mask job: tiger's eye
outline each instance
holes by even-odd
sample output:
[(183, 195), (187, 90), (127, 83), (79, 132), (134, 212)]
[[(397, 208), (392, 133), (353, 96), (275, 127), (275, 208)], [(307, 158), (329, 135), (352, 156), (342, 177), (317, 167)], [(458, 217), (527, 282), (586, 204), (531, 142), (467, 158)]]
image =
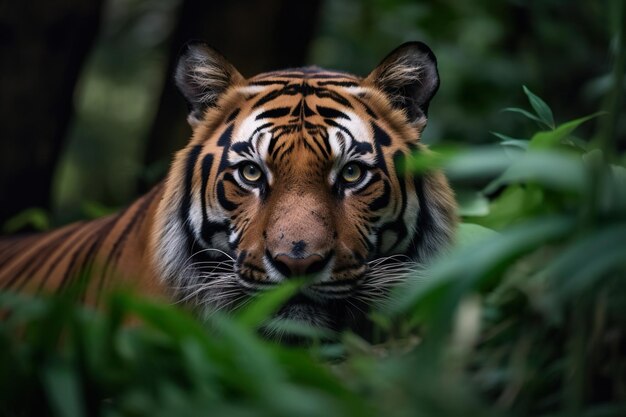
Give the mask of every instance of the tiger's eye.
[(257, 165), (252, 163), (249, 163), (244, 165), (240, 168), (240, 172), (242, 176), (246, 181), (251, 182), (257, 182), (261, 179), (262, 175), (262, 171)]
[(354, 183), (360, 180), (362, 176), (363, 172), (362, 168), (358, 164), (354, 163), (348, 163), (342, 170), (341, 175), (343, 180), (348, 183)]

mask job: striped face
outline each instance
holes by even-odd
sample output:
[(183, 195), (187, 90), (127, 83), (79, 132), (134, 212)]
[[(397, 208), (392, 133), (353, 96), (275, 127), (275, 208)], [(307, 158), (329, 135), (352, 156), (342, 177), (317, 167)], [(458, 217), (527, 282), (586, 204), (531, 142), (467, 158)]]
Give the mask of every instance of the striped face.
[(418, 143), (429, 101), (438, 86), (434, 57), (424, 45), (413, 43), (397, 49), (366, 79), (312, 67), (261, 74), (245, 81), (219, 54), (203, 45), (191, 46), (181, 59), (177, 75), (178, 85), (189, 101), (194, 135), (190, 144), (177, 155), (157, 219), (159, 233), (155, 234), (155, 262), (180, 295), (210, 308), (230, 306), (259, 291), (294, 278), (303, 278), (306, 284), (278, 315), (330, 328), (358, 327), (371, 303), (382, 302), (392, 285), (403, 279), (449, 240), (454, 219), (454, 205), (450, 190), (440, 174), (419, 178), (399, 169), (398, 164), (407, 154), (423, 148)]

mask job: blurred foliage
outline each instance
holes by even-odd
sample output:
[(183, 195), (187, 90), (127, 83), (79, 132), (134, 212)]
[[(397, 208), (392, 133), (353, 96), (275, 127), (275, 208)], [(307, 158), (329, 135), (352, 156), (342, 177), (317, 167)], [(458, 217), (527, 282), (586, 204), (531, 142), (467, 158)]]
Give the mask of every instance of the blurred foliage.
[[(346, 70), (365, 75), (392, 49), (406, 41), (421, 40), (427, 43), (437, 56), (441, 79), (441, 87), (430, 108), (429, 126), (425, 133), (425, 142), (432, 143), (444, 140), (465, 143), (483, 143), (492, 141), (485, 133), (485, 124), (498, 131), (512, 129), (518, 132), (531, 132), (532, 126), (500, 112), (501, 108), (521, 104), (523, 97), (512, 94), (520, 84), (527, 84), (549, 101), (561, 117), (568, 119), (595, 111), (611, 86), (607, 46), (615, 27), (606, 23), (618, 2), (587, 0), (550, 0), (546, 1), (500, 0), (453, 1), (439, 0), (424, 2), (409, 0), (339, 0), (327, 2), (318, 39), (314, 45), (311, 61), (319, 65)], [(622, 121), (618, 131), (623, 141), (626, 137), (626, 123)]]
[(145, 138), (157, 106), (162, 84), (170, 77), (163, 73), (167, 60), (167, 43), (174, 24), (179, 0), (109, 0), (106, 4), (100, 36), (81, 76), (76, 97), (77, 114), (67, 140), (67, 147), (57, 173), (55, 190), (54, 215), (57, 224), (81, 218), (90, 218), (93, 213), (89, 208), (96, 204), (114, 209), (125, 205), (136, 197), (137, 178), (144, 174), (142, 163)]
[(40, 208), (35, 207), (24, 210), (8, 220), (3, 224), (1, 232), (8, 234), (27, 228), (38, 231), (47, 231), (50, 227), (50, 216), (48, 212)]

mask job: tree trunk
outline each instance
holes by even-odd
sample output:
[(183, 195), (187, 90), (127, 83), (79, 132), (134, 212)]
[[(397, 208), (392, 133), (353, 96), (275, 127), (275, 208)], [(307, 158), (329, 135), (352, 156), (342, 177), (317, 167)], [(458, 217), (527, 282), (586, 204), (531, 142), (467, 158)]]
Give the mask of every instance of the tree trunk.
[(103, 0), (49, 0), (32, 5), (29, 1), (4, 1), (0, 6), (0, 105), (2, 120), (0, 126), (0, 226), (9, 218), (27, 207), (49, 208), (53, 173), (73, 109), (72, 102), (74, 90), (79, 73), (96, 35), (102, 8)]
[(185, 145), (192, 132), (186, 122), (187, 111), (183, 100), (173, 83), (172, 76), (180, 50), (188, 40), (204, 40), (223, 54), (245, 76), (251, 76), (263, 71), (304, 65), (309, 44), (314, 34), (322, 0), (303, 1), (271, 0), (260, 2), (251, 0), (211, 1), (184, 0), (181, 8), (179, 21), (172, 38), (167, 74), (158, 110), (146, 145), (145, 162), (149, 174), (140, 187), (145, 190), (153, 181), (162, 176), (173, 153)]

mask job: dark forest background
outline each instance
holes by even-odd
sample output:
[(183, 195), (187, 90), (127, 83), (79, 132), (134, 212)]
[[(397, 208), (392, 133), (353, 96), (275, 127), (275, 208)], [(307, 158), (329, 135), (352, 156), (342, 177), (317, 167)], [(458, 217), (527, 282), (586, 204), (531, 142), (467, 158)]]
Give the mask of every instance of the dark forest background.
[[(190, 39), (204, 39), (221, 51), (245, 75), (283, 67), (315, 64), (366, 75), (387, 52), (406, 40), (421, 40), (429, 44), (439, 58), (442, 86), (432, 105), (425, 142), (487, 143), (496, 140), (488, 131), (532, 133), (533, 124), (500, 109), (524, 104), (526, 99), (520, 88), (523, 83), (544, 98), (563, 121), (598, 110), (610, 87), (611, 50), (612, 18), (610, 3), (594, 0), (519, 0), (431, 1), (389, 0), (266, 1), (118, 0), (52, 0), (35, 2), (0, 2), (0, 223), (6, 232), (46, 228), (81, 218), (97, 217), (122, 207), (165, 175), (172, 153), (184, 145), (191, 132), (185, 121), (186, 107), (171, 82), (172, 69), (181, 46)], [(624, 149), (626, 120), (618, 120), (618, 141)], [(580, 128), (584, 135), (598, 130), (594, 121)]]

